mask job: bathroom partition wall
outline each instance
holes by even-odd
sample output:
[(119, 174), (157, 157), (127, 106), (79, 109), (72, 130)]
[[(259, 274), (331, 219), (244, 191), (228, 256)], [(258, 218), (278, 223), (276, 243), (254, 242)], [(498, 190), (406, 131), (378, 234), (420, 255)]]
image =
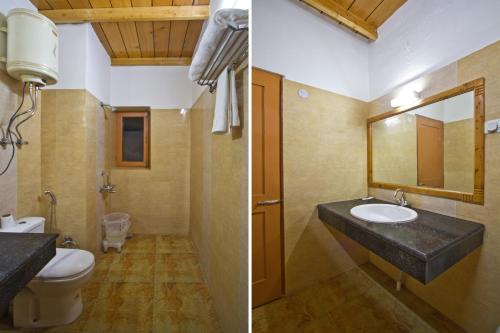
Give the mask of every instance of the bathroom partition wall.
[[(57, 196), (57, 225), (54, 231), (59, 233), (61, 237), (65, 235), (71, 236), (81, 248), (96, 252), (100, 250), (101, 228), (100, 224), (105, 210), (105, 196), (98, 192), (101, 181), (101, 171), (106, 169), (104, 154), (104, 140), (105, 122), (104, 113), (98, 100), (86, 90), (44, 90), (42, 94), (41, 133), (41, 183), (42, 189), (51, 191)], [(48, 207), (48, 203), (43, 199), (43, 207)]]
[(205, 90), (195, 103), (190, 112), (191, 131), (190, 176), (190, 234), (198, 254), (202, 271), (214, 301), (214, 306), (224, 332), (245, 332), (248, 324), (248, 309), (247, 305), (248, 293), (248, 180), (248, 94), (248, 70), (243, 70), (237, 77), (237, 84), (240, 118), (243, 127), (234, 129), (230, 134), (215, 135), (211, 133), (215, 101), (215, 95)]

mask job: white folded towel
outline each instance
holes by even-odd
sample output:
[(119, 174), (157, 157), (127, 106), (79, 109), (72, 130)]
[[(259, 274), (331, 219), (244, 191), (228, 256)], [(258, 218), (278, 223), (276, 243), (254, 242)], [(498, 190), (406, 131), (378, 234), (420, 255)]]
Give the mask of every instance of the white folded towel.
[(189, 79), (193, 81), (199, 80), (207, 64), (215, 50), (228, 25), (231, 24), (238, 27), (248, 26), (248, 10), (228, 8), (224, 8), (216, 11), (207, 23), (206, 28), (195, 51), (188, 75)]
[(229, 88), (228, 79), (228, 70), (224, 69), (220, 75), (217, 82), (216, 99), (214, 114), (213, 122), (212, 133), (217, 134), (225, 134), (228, 130), (228, 101), (229, 95), (228, 86)]
[(240, 126), (240, 122), (238, 106), (238, 101), (236, 83), (236, 74), (234, 69), (230, 69), (228, 74), (230, 79), (229, 81), (230, 105), (230, 109), (228, 113), (230, 114), (230, 126), (233, 127), (238, 127)]
[(226, 68), (222, 72), (219, 77), (217, 82), (216, 99), (213, 122), (212, 133), (217, 134), (224, 134), (233, 127), (239, 127), (240, 124), (237, 95), (236, 86), (235, 73), (233, 69)]

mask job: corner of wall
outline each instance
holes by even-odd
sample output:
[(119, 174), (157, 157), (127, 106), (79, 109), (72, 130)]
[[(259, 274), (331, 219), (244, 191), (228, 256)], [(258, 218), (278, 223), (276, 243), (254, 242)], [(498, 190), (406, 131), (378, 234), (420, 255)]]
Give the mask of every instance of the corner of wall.
[(110, 98), (111, 82), (110, 78), (111, 66), (111, 62), (110, 58), (99, 39), (91, 24), (87, 24), (86, 35), (86, 57), (85, 86), (88, 91), (93, 94), (96, 98), (105, 103), (110, 103)]

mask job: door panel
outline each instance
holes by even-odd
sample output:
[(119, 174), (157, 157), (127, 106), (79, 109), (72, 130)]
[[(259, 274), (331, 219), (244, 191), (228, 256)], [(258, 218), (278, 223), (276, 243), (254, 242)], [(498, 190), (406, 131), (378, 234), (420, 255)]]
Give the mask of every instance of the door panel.
[(417, 115), (417, 160), (418, 186), (442, 188), (444, 187), (444, 142), (443, 138), (444, 134), (444, 129), (443, 122), (441, 121)]
[(283, 292), (282, 212), (281, 167), (281, 76), (254, 69), (252, 73), (252, 178), (252, 307), (260, 305), (282, 296)]

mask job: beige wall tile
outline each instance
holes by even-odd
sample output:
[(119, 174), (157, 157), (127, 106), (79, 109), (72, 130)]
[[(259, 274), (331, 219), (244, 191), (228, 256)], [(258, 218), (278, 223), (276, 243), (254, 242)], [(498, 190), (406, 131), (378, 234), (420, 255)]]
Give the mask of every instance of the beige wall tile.
[[(317, 217), (316, 205), (321, 202), (340, 201), (366, 196), (366, 120), (368, 109), (367, 103), (291, 81), (285, 80), (283, 86), (283, 133), (284, 187), (285, 255), (286, 281), (287, 292), (292, 293), (306, 286), (331, 277), (350, 269), (356, 265), (355, 261)], [(309, 93), (309, 98), (303, 99), (297, 95), (298, 88), (305, 88)], [(366, 251), (364, 255), (353, 256), (359, 262), (367, 261), (368, 257)]]
[[(52, 190), (58, 199), (57, 208), (57, 223), (55, 230), (60, 236), (69, 235), (73, 237), (82, 248), (95, 252), (99, 251), (101, 238), (101, 228), (100, 224), (104, 210), (104, 198), (97, 190), (101, 182), (100, 171), (105, 168), (104, 161), (104, 136), (105, 120), (97, 99), (86, 90), (45, 90), (43, 93), (41, 119), (41, 186), (43, 190)], [(48, 202), (45, 197), (42, 203), (42, 211), (48, 217)], [(46, 227), (48, 231), (49, 220)]]
[(222, 135), (211, 135), (211, 131), (215, 97), (206, 90), (200, 97), (193, 107), (190, 114), (191, 130), (191, 156), (190, 233), (199, 256), (201, 267), (214, 299), (214, 306), (224, 332), (245, 332), (247, 325), (247, 255), (248, 244), (246, 239), (248, 227), (247, 214), (247, 169), (246, 165), (248, 150), (248, 136), (246, 123), (248, 123), (247, 96), (242, 92), (248, 89), (248, 73), (237, 76), (239, 93), (240, 115), (243, 125), (243, 131), (234, 130), (232, 134)]
[[(173, 110), (151, 110), (151, 165), (150, 169), (142, 168), (111, 168), (111, 182), (116, 185), (117, 193), (109, 195), (109, 212), (125, 212), (131, 215), (132, 226), (131, 231), (135, 233), (152, 234), (187, 235), (189, 230), (189, 167), (190, 135), (189, 118), (183, 117), (177, 109)], [(111, 138), (108, 143), (108, 156), (114, 156), (114, 142)], [(107, 133), (114, 138), (114, 127)], [(114, 123), (115, 119), (111, 114), (110, 121)]]
[[(19, 96), (21, 94), (22, 86), (20, 82), (9, 77), (3, 70), (0, 74), (0, 100), (2, 107), (0, 110), (0, 127), (3, 131), (7, 128), (8, 120), (17, 108), (20, 101)], [(1, 215), (10, 213), (16, 215), (17, 211), (17, 158), (14, 158), (8, 171), (2, 176), (0, 176), (0, 213)], [(11, 156), (12, 151), (10, 147), (4, 149), (0, 147), (0, 173), (5, 168)]]

